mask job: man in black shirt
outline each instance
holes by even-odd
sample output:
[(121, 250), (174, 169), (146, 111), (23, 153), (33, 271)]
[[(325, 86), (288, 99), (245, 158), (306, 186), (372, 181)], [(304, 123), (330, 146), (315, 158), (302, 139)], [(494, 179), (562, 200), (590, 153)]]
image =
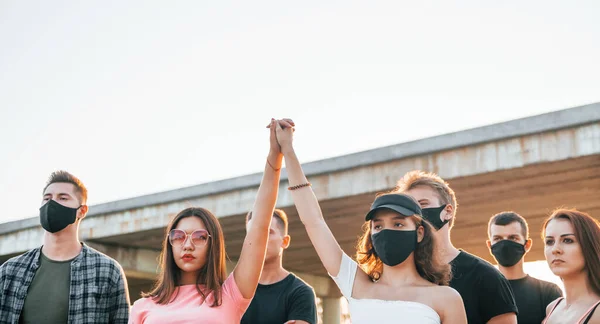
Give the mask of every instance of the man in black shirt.
[[(265, 261), (257, 289), (253, 299), (242, 319), (240, 324), (282, 324), (286, 323), (307, 324), (317, 324), (317, 313), (314, 289), (299, 278), (282, 267), (282, 252), (290, 245), (290, 237), (288, 233), (288, 220), (284, 210), (276, 209), (273, 216), (269, 232), (269, 237)], [(252, 214), (248, 213), (246, 221), (251, 222)]]
[(436, 174), (419, 171), (410, 171), (399, 180), (395, 191), (408, 194), (415, 198), (421, 206), (424, 218), (436, 229), (435, 238), (437, 251), (441, 251), (442, 260), (452, 265), (453, 275), (450, 286), (459, 292), (463, 300), (469, 324), (491, 323), (517, 324), (517, 309), (510, 285), (505, 277), (490, 263), (478, 257), (456, 248), (451, 242), (450, 233), (456, 214), (457, 202), (454, 192), (445, 181)]
[(552, 283), (536, 279), (526, 274), (523, 269), (524, 255), (531, 249), (532, 241), (529, 237), (528, 224), (523, 217), (513, 212), (502, 212), (491, 217), (488, 226), (489, 239), (487, 245), (497, 262), (500, 272), (508, 279), (514, 294), (519, 313), (517, 318), (519, 324), (541, 323), (546, 315), (546, 307), (554, 300), (562, 296), (562, 292), (558, 286)]

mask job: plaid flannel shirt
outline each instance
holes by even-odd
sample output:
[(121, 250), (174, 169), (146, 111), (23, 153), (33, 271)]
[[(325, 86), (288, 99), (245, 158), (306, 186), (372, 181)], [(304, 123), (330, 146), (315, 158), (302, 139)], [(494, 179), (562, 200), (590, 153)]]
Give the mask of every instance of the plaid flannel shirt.
[[(128, 323), (130, 305), (126, 279), (121, 266), (113, 259), (83, 244), (82, 252), (71, 262), (70, 288), (68, 324), (89, 323)], [(41, 247), (40, 247), (10, 259), (0, 266), (0, 324), (18, 324), (29, 287), (39, 266)]]

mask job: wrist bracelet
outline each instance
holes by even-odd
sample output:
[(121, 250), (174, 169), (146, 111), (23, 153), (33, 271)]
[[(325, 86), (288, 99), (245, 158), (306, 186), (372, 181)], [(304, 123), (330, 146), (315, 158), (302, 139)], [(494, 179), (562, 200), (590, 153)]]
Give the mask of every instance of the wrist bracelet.
[(293, 186), (288, 187), (288, 190), (294, 190), (299, 189), (303, 187), (313, 186), (312, 185), (310, 182), (306, 182), (308, 183), (305, 183)]

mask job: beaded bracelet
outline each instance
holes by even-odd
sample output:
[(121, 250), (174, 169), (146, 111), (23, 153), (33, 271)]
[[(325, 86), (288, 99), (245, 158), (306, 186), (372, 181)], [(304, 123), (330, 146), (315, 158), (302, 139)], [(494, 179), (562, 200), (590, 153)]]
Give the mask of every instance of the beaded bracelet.
[(312, 185), (310, 184), (312, 183), (309, 182), (305, 183), (293, 186), (288, 187), (288, 190), (294, 190), (299, 189), (303, 187), (307, 187)]

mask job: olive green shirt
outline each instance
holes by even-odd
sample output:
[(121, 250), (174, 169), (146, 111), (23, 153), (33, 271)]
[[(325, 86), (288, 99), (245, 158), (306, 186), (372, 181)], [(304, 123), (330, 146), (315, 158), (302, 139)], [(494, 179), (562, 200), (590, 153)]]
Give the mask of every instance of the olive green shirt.
[(19, 322), (22, 324), (37, 323), (67, 323), (69, 309), (70, 281), (71, 263), (73, 259), (65, 261), (55, 261), (48, 258), (42, 253), (40, 253), (40, 265), (35, 274), (27, 293)]

